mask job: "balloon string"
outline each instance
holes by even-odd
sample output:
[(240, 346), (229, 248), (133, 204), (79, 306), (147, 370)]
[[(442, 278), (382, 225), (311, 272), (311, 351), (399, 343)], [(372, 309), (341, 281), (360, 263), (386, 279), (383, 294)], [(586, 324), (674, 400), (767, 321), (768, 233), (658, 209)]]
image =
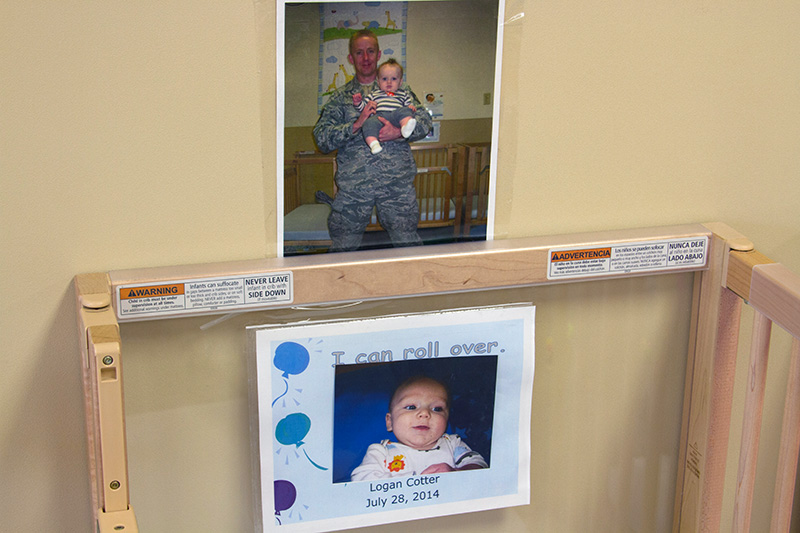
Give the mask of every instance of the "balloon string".
[(288, 393), (288, 380), (284, 379), (285, 387), (286, 385), (286, 390), (280, 395), (272, 402), (271, 407), (274, 407), (277, 401)]
[(328, 469), (317, 464), (312, 460), (311, 459), (305, 450), (303, 450), (303, 452), (307, 458), (311, 463), (313, 465), (319, 469), (322, 470), (326, 470)]

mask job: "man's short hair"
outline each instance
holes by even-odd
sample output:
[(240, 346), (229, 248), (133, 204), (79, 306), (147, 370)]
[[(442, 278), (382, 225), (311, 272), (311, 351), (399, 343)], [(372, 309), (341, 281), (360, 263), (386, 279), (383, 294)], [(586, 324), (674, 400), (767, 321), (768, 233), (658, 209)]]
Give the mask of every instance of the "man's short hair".
[(367, 37), (372, 38), (375, 42), (379, 50), (379, 45), (377, 36), (371, 30), (367, 29), (362, 29), (357, 31), (352, 34), (349, 40), (348, 49), (349, 53), (352, 54), (353, 46), (356, 40), (362, 37)]

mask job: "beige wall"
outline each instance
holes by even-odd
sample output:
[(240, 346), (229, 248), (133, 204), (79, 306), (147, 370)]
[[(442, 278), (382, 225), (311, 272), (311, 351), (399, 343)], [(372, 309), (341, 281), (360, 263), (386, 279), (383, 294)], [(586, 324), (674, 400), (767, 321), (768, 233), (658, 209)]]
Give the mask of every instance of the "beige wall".
[[(0, 336), (4, 344), (0, 377), (0, 516), (7, 531), (87, 531), (91, 529), (81, 386), (70, 279), (78, 272), (274, 256), (275, 126), (273, 2), (172, 0), (159, 2), (7, 0), (0, 5), (0, 181)], [(721, 220), (750, 237), (762, 252), (800, 272), (800, 160), (796, 143), (800, 135), (800, 4), (790, 1), (756, 4), (525, 1), (509, 0), (505, 16), (526, 15), (506, 26), (500, 137), (497, 234), (504, 237)], [(473, 297), (390, 303), (360, 311), (368, 313), (525, 298), (537, 302), (537, 359), (533, 406), (532, 505), (432, 521), (423, 527), (433, 531), (660, 531), (669, 528), (682, 394), (690, 279), (684, 275), (652, 279), (596, 283)], [(201, 330), (208, 318), (124, 325), (132, 499), (143, 531), (245, 531), (251, 523), (244, 323), (279, 319), (263, 313)], [(766, 529), (779, 415), (767, 415), (753, 530)], [(788, 356), (772, 355), (767, 409), (781, 406)], [(384, 531), (418, 531), (419, 525), (401, 523)]]

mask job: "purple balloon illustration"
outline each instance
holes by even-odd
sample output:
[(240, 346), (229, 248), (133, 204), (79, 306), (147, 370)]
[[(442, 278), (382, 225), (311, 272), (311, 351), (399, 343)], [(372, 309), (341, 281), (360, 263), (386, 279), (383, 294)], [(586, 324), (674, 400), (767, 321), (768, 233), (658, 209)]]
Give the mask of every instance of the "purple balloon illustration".
[[(275, 515), (280, 517), (280, 512), (289, 509), (295, 502), (297, 493), (294, 485), (290, 482), (286, 480), (274, 480)], [(279, 525), (281, 521), (278, 519)]]

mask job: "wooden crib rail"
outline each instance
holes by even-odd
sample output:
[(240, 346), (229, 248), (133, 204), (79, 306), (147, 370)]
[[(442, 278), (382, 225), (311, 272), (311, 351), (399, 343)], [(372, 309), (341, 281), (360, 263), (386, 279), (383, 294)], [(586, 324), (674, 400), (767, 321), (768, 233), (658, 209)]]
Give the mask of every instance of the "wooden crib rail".
[(463, 233), (469, 236), (472, 226), (486, 225), (488, 221), (488, 214), (490, 190), (490, 165), (491, 147), (490, 143), (470, 143), (463, 145), (467, 153), (466, 157), (467, 161), (464, 183), (465, 195), (463, 210), (464, 214), (464, 222)]
[[(320, 203), (317, 193), (321, 192), (332, 198), (338, 193), (335, 181), (337, 167), (336, 154), (323, 154), (315, 152), (295, 152), (294, 158), (284, 163), (284, 246), (291, 251), (286, 255), (293, 255), (327, 251), (331, 244), (327, 221), (331, 206)], [(440, 230), (419, 235), (426, 244), (437, 242), (455, 242), (461, 234), (464, 172), (466, 149), (460, 145), (416, 143), (410, 146), (418, 170), (414, 179), (419, 211), (417, 230)], [(377, 219), (377, 212), (373, 210), (372, 219), (365, 229), (369, 232), (385, 231)], [(368, 247), (374, 247), (378, 244), (389, 246), (388, 237), (373, 238)]]
[[(260, 310), (282, 307), (382, 299), (652, 275), (676, 272), (694, 272), (695, 283), (673, 527), (674, 531), (715, 531), (719, 530), (740, 312), (745, 300), (756, 310), (755, 359), (748, 382), (756, 384), (746, 404), (739, 491), (736, 504), (737, 531), (747, 531), (752, 495), (752, 483), (763, 399), (762, 381), (767, 359), (762, 352), (771, 322), (792, 333), (794, 340), (774, 503), (773, 531), (788, 530), (800, 437), (800, 277), (755, 251), (749, 240), (722, 224), (691, 225), (611, 231), (403, 249), (140, 269), (78, 275), (75, 279), (84, 384), (92, 500), (98, 532), (138, 530), (129, 498), (123, 397), (122, 348), (118, 330), (118, 322)], [(122, 289), (136, 287), (142, 292), (199, 281), (252, 276), (289, 276), (293, 283), (292, 300), (240, 308), (206, 308), (146, 316), (128, 316), (120, 311)], [(674, 241), (704, 245), (704, 263), (564, 277), (553, 276), (554, 262), (601, 250), (664, 247)]]
[[(417, 229), (444, 227), (452, 227), (451, 236), (454, 240), (461, 233), (462, 200), (460, 192), (463, 187), (463, 172), (465, 152), (460, 146), (445, 144), (428, 144), (420, 143), (411, 145), (411, 149), (417, 169), (414, 181), (419, 209)], [(374, 220), (367, 227), (367, 231), (380, 231), (384, 229), (378, 221)]]
[[(681, 455), (683, 471), (679, 473), (673, 531), (718, 531), (720, 526), (722, 499), (740, 315), (742, 304), (749, 305), (754, 311), (737, 480), (734, 502), (733, 532), (749, 532), (750, 526), (764, 399), (771, 330), (774, 323), (789, 333), (793, 339), (781, 434), (770, 532), (789, 532), (800, 445), (800, 305), (800, 276), (755, 250), (732, 250), (723, 258), (721, 290), (707, 284), (699, 299), (718, 305), (715, 327), (718, 334), (711, 355), (694, 354), (694, 368), (687, 368), (687, 385)], [(704, 381), (703, 372), (711, 371), (712, 382)], [(701, 328), (704, 320), (698, 320)]]
[(121, 344), (118, 325), (111, 303), (111, 287), (109, 277), (106, 273), (76, 275), (75, 282), (81, 364), (83, 377), (89, 465), (93, 513), (98, 531), (136, 533), (139, 527), (129, 501), (126, 434), (125, 429)]
[[(706, 243), (706, 257), (725, 239), (712, 238), (712, 231), (703, 224), (684, 225), (526, 238), (503, 241), (482, 241), (460, 244), (298, 257), (263, 259), (222, 263), (161, 267), (76, 275), (75, 284), (84, 371), (87, 435), (94, 516), (97, 530), (102, 533), (137, 530), (136, 519), (129, 501), (128, 475), (123, 400), (122, 345), (108, 335), (94, 336), (92, 328), (104, 325), (103, 333), (117, 331), (119, 321), (148, 320), (204, 314), (226, 314), (237, 310), (229, 308), (189, 310), (183, 313), (151, 316), (126, 316), (120, 312), (121, 291), (134, 285), (141, 294), (189, 284), (194, 281), (248, 276), (291, 275), (293, 282), (292, 300), (281, 304), (271, 303), (239, 310), (252, 311), (282, 307), (438, 294), (683, 272), (704, 272), (712, 261), (674, 266), (667, 265), (643, 270), (619, 270), (605, 274), (553, 279), (547, 274), (552, 251), (592, 251), (655, 245), (664, 249), (669, 241)], [(102, 360), (109, 354), (114, 361)], [(113, 355), (107, 351), (116, 347)]]
[(736, 270), (746, 271), (749, 267), (751, 272), (749, 283), (737, 288), (743, 292), (737, 294), (754, 309), (753, 330), (744, 414), (734, 514), (734, 532), (749, 532), (765, 391), (771, 332), (773, 323), (787, 331), (793, 337), (790, 365), (784, 409), (770, 531), (775, 532), (789, 531), (800, 444), (800, 339), (800, 277), (781, 265), (755, 252), (750, 254), (731, 254), (730, 261), (737, 279), (748, 280)]

